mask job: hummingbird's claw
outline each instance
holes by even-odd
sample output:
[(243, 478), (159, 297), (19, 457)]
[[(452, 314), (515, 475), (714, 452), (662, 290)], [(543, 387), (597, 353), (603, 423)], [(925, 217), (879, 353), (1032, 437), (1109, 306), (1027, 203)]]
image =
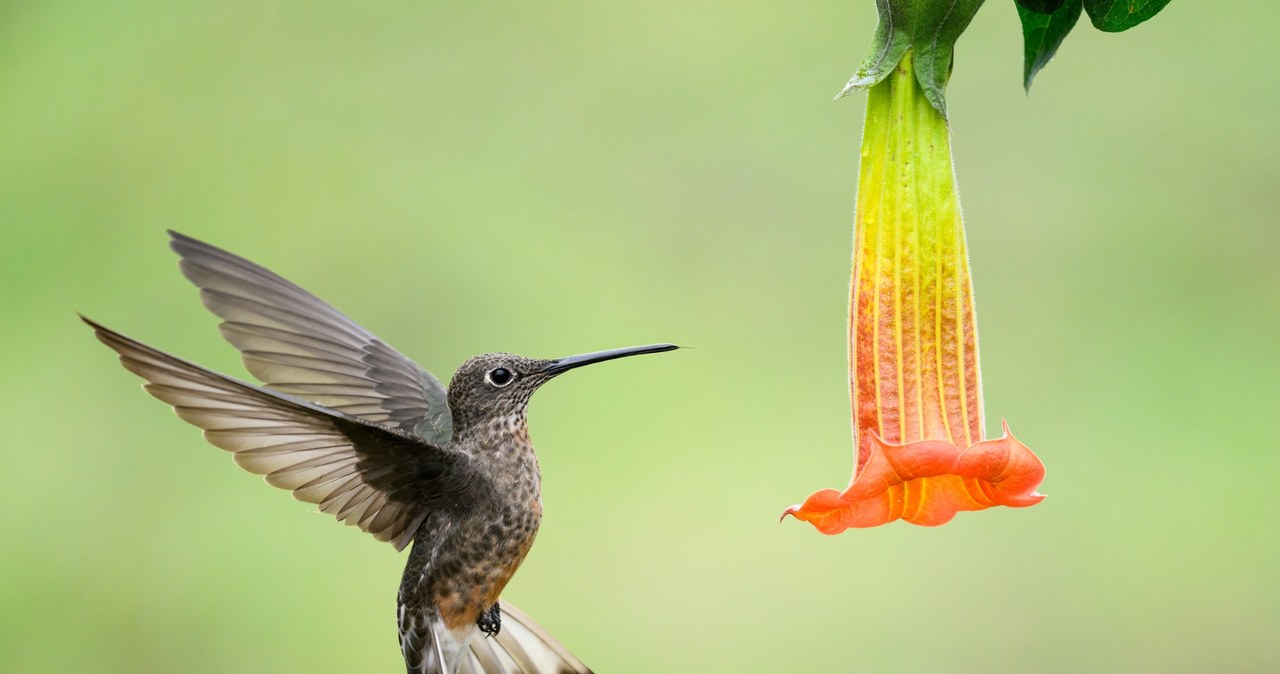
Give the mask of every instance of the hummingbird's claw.
[(500, 632), (501, 626), (501, 615), (499, 605), (496, 603), (488, 609), (480, 614), (476, 623), (478, 628), (488, 637), (496, 636)]

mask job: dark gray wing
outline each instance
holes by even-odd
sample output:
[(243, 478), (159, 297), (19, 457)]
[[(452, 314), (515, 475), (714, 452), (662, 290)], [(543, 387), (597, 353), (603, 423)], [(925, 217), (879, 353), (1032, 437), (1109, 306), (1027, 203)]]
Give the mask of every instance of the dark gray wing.
[(241, 257), (171, 230), (171, 248), (181, 256), (180, 268), (184, 276), (200, 288), (203, 304), (224, 321), (219, 328), (224, 337), (241, 352), (247, 369), (269, 387), (371, 422), (392, 426), (443, 447), (452, 437), (452, 418), (444, 385), (435, 377), (322, 300), (276, 274)]
[(264, 476), (268, 483), (292, 491), (297, 499), (317, 505), (323, 511), (403, 550), (434, 503), (458, 497), (443, 486), (463, 482), (447, 479), (466, 457), (430, 444), (407, 433), (334, 412), (290, 396), (247, 384), (144, 345), (82, 317), (94, 329), (98, 339), (118, 353), (123, 366), (146, 380), (145, 389), (155, 397), (171, 405), (182, 419), (204, 430), (204, 437), (215, 446), (233, 452), (236, 463), (250, 472)]
[(553, 637), (537, 624), (527, 615), (506, 601), (500, 601), (501, 619), (501, 629), (497, 635), (491, 638), (477, 636), (471, 640), (469, 649), (457, 669), (458, 674), (591, 674), (591, 670), (575, 657)]

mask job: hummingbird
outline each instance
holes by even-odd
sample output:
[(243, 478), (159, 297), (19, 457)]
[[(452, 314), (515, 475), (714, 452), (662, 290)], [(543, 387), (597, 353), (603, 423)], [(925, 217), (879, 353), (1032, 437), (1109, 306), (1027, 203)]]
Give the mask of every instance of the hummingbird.
[(673, 344), (655, 344), (552, 359), (534, 359), (503, 352), (480, 355), (463, 362), (447, 385), (327, 303), (266, 268), (194, 238), (170, 230), (170, 247), (179, 255), (181, 273), (199, 288), (203, 304), (222, 321), (218, 330), (240, 352), (247, 370), (266, 385), (256, 386), (160, 351), (81, 316), (128, 370), (141, 377), (148, 393), (170, 405), (181, 419), (200, 428), (208, 442), (232, 453), (236, 464), (342, 521), (402, 550), (412, 544), (397, 595), (397, 623), (402, 654), (409, 674), (583, 674), (591, 671), (542, 628), (499, 596), (532, 547), (542, 516), (540, 467), (528, 433), (525, 408), (537, 388), (571, 369), (611, 360), (678, 349)]

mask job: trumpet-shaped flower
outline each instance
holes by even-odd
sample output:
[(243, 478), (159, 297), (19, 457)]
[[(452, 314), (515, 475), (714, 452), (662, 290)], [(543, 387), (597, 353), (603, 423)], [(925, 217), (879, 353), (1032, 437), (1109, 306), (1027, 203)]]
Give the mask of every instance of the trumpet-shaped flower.
[(908, 51), (893, 73), (870, 89), (863, 133), (857, 200), (853, 267), (850, 293), (849, 362), (855, 453), (854, 475), (846, 490), (823, 489), (783, 513), (812, 523), (821, 532), (832, 535), (851, 527), (873, 527), (899, 519), (931, 527), (948, 522), (959, 511), (979, 510), (998, 505), (1018, 507), (1034, 505), (1044, 497), (1034, 491), (1045, 475), (1041, 461), (1004, 428), (1001, 437), (985, 440), (976, 330), (971, 282), (946, 120), (925, 96), (912, 71), (912, 55)]

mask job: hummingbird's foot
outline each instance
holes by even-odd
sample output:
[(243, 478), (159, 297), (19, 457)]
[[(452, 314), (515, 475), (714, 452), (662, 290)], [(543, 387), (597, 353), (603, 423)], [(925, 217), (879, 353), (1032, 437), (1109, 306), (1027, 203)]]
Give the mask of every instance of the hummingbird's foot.
[(476, 622), (479, 629), (485, 633), (486, 637), (491, 637), (496, 635), (500, 632), (501, 626), (501, 615), (499, 605), (496, 603), (488, 609), (480, 614)]

